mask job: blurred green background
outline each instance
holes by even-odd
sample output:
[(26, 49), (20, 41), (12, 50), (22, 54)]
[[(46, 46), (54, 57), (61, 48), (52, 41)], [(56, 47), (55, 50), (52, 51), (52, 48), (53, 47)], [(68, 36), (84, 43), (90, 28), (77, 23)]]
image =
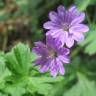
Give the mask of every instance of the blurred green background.
[[(46, 30), (43, 29), (43, 23), (47, 21), (48, 19), (48, 13), (52, 10), (56, 10), (57, 6), (61, 4), (65, 6), (67, 8), (71, 7), (70, 6), (75, 4), (78, 8), (78, 10), (83, 11), (86, 13), (86, 17), (84, 23), (88, 25), (90, 29), (85, 35), (85, 41), (75, 46), (71, 49), (71, 53), (70, 55), (71, 59), (71, 63), (69, 65), (65, 65), (66, 74), (64, 75), (64, 79), (59, 82), (57, 82), (51, 83), (55, 80), (52, 80), (48, 82), (53, 86), (50, 86), (46, 84), (46, 86), (40, 85), (37, 84), (35, 87), (38, 86), (40, 87), (35, 90), (33, 86), (31, 89), (30, 85), (25, 93), (25, 89), (20, 88), (22, 87), (16, 89), (16, 88), (11, 87), (3, 89), (0, 87), (0, 96), (96, 96), (96, 0), (0, 0), (0, 50), (7, 52), (15, 45), (20, 42), (22, 42), (29, 45), (31, 49), (34, 45), (34, 42), (40, 40), (45, 42), (45, 34)], [(2, 82), (0, 80), (0, 85), (1, 87)], [(9, 88), (9, 91), (5, 91), (3, 90), (8, 90)], [(39, 78), (37, 81), (38, 82)]]

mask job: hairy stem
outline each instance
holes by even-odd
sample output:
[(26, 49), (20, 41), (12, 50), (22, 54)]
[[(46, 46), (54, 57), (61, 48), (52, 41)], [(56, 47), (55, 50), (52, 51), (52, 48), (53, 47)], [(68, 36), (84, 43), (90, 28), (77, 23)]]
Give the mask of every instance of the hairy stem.
[(72, 59), (74, 57), (80, 52), (81, 48), (79, 47), (73, 51), (70, 56)]
[(7, 32), (6, 34), (5, 32), (4, 37), (2, 46), (2, 50), (4, 50), (5, 51), (7, 46), (8, 38)]

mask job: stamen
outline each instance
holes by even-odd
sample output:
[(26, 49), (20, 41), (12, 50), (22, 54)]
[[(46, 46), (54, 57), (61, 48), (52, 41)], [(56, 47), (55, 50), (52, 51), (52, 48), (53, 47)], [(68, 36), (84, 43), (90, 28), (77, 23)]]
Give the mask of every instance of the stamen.
[(69, 30), (69, 24), (68, 23), (64, 23), (63, 22), (62, 27), (63, 30), (68, 32)]
[(50, 50), (49, 52), (49, 56), (52, 57), (56, 57), (56, 54), (54, 50)]

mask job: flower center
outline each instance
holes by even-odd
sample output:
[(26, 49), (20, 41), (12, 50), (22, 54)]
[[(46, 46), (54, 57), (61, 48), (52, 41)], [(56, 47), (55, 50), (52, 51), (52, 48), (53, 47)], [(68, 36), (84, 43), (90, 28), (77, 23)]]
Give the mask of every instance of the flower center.
[(49, 51), (49, 56), (52, 57), (52, 58), (57, 56), (56, 52), (52, 50)]
[(63, 23), (62, 26), (63, 30), (68, 32), (69, 30), (69, 24), (67, 23)]

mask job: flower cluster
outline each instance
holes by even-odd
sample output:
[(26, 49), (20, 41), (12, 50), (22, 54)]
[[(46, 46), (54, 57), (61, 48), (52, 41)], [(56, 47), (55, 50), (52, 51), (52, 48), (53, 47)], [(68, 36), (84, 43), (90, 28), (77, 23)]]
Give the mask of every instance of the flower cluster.
[[(69, 48), (70, 48), (74, 45), (75, 41), (80, 42), (84, 40), (84, 36), (83, 33), (87, 32), (89, 29), (87, 25), (83, 24), (81, 24), (85, 17), (85, 13), (81, 12), (79, 12), (75, 6), (70, 7), (68, 10), (65, 10), (64, 6), (60, 5), (57, 9), (57, 12), (53, 11), (52, 11), (49, 13), (49, 17), (50, 21), (48, 21), (45, 23), (44, 24), (44, 28), (48, 30), (46, 33), (46, 44), (42, 43), (41, 41), (37, 42), (35, 42), (35, 47), (33, 48), (33, 52), (37, 54), (40, 57), (35, 61), (35, 65), (38, 65), (40, 68), (40, 72), (44, 73), (45, 72), (50, 71), (50, 74), (55, 77), (59, 72), (62, 75), (64, 75), (65, 71), (63, 65), (69, 63), (70, 61), (68, 56), (70, 52)], [(65, 47), (66, 45), (66, 49)]]

